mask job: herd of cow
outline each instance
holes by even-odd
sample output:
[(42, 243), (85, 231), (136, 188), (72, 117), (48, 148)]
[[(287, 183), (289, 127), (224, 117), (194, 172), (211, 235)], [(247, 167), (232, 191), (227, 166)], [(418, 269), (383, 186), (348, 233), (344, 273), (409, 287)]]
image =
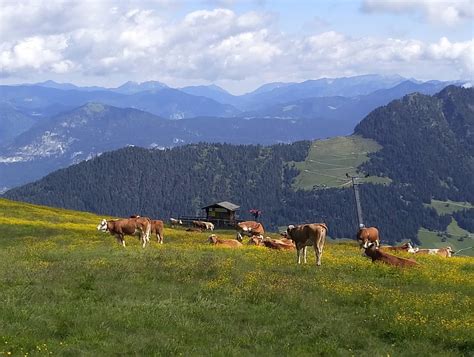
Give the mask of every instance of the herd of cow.
[[(323, 249), (328, 229), (325, 223), (317, 223), (288, 226), (281, 239), (264, 238), (264, 228), (261, 223), (254, 221), (244, 221), (236, 224), (236, 239), (221, 239), (215, 234), (211, 234), (208, 239), (210, 244), (218, 245), (231, 248), (237, 248), (243, 245), (243, 236), (249, 237), (248, 244), (280, 250), (296, 250), (297, 256), (297, 263), (301, 265), (301, 258), (307, 263), (307, 254), (306, 250), (308, 246), (313, 246), (316, 258), (316, 265), (320, 267)], [(435, 249), (421, 249), (412, 247), (411, 243), (406, 243), (400, 246), (381, 246), (378, 229), (374, 227), (364, 227), (362, 224), (357, 233), (357, 240), (367, 256), (374, 261), (381, 261), (390, 265), (402, 267), (417, 266), (417, 262), (411, 259), (402, 258), (386, 252), (389, 251), (405, 251), (409, 253), (437, 255), (444, 257), (451, 257), (453, 252), (450, 247)], [(124, 235), (134, 235), (139, 236), (143, 249), (150, 240), (150, 235), (155, 235), (158, 243), (163, 244), (164, 221), (160, 220), (152, 220), (146, 217), (136, 216), (130, 216), (130, 218), (110, 220), (103, 219), (97, 227), (98, 231), (107, 232), (116, 237), (118, 243), (125, 247)], [(202, 221), (192, 221), (192, 226), (186, 231), (200, 231), (205, 230), (214, 231), (214, 223)], [(169, 222), (171, 226), (183, 225), (183, 221), (171, 218)]]

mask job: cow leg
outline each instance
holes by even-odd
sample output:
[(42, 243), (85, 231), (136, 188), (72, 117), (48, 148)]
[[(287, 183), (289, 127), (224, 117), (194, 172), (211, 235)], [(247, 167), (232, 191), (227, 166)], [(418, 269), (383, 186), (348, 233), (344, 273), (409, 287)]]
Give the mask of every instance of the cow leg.
[(303, 249), (304, 258), (304, 262), (306, 265), (307, 261), (307, 246), (305, 245)]
[(157, 233), (157, 238), (159, 243), (162, 244), (163, 244), (163, 239), (162, 235)]
[(322, 240), (318, 241), (320, 242), (315, 242), (314, 247), (316, 258), (316, 265), (319, 266), (321, 265), (321, 261), (323, 250), (324, 245), (324, 241)]
[(121, 234), (117, 234), (116, 236), (117, 242), (123, 246), (124, 247), (125, 247), (125, 243), (124, 236)]
[(302, 249), (301, 247), (297, 245), (296, 247), (297, 255), (297, 264), (301, 264), (301, 255), (302, 251), (303, 247)]

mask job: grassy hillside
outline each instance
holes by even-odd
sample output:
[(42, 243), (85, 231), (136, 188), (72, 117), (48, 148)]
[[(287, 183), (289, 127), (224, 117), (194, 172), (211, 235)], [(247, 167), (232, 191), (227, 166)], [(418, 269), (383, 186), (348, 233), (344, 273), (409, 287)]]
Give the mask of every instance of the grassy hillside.
[[(372, 263), (363, 257), (353, 243), (327, 244), (320, 269), (314, 267), (314, 256), (310, 253), (308, 266), (295, 266), (295, 252), (279, 252), (247, 246), (239, 250), (216, 248), (205, 244), (207, 233), (188, 233), (181, 229), (165, 229), (165, 245), (152, 244), (143, 250), (135, 238), (127, 238), (127, 248), (120, 247), (111, 236), (95, 231), (100, 217), (85, 213), (61, 210), (0, 200), (0, 354), (25, 355), (153, 355), (292, 355), (296, 356), (335, 355), (399, 356), (408, 355), (450, 356), (469, 355), (474, 348), (473, 315), (474, 267), (472, 258), (419, 257), (420, 266), (408, 271)], [(217, 232), (222, 236), (232, 236), (231, 232)]]
[[(348, 179), (345, 174), (356, 175), (356, 168), (363, 163), (368, 160), (369, 153), (378, 151), (381, 147), (375, 141), (357, 136), (347, 136), (315, 141), (312, 145), (305, 161), (296, 163), (296, 166), (301, 172), (295, 180), (295, 188), (310, 189), (314, 187), (326, 188), (327, 187), (342, 187), (347, 186)], [(387, 183), (391, 181), (387, 178), (375, 177), (370, 177), (360, 180), (361, 182), (382, 183)]]
[(430, 206), (436, 209), (437, 213), (440, 214), (451, 214), (454, 212), (464, 209), (469, 209), (474, 207), (474, 206), (467, 202), (456, 202), (448, 200), (446, 201), (435, 200), (431, 200), (431, 202)]

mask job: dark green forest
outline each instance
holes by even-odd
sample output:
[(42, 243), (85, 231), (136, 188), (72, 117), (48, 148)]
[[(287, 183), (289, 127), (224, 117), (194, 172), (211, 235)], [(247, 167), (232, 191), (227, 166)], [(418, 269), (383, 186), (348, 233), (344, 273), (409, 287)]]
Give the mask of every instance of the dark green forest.
[[(263, 211), (261, 219), (267, 230), (276, 230), (281, 226), (310, 222), (327, 222), (331, 237), (354, 237), (357, 227), (354, 197), (351, 188), (335, 189), (293, 190), (292, 184), (299, 171), (292, 164), (306, 159), (311, 142), (303, 141), (291, 144), (267, 146), (251, 145), (209, 144), (203, 143), (162, 150), (149, 150), (136, 147), (130, 147), (107, 153), (88, 161), (55, 172), (36, 182), (8, 191), (4, 197), (17, 200), (118, 216), (137, 214), (160, 218), (183, 215), (200, 215), (202, 206), (225, 200), (241, 205), (240, 218), (250, 219), (249, 209), (257, 208)], [(361, 172), (392, 178), (392, 185), (364, 184), (360, 186), (364, 223), (381, 228), (383, 241), (391, 243), (405, 239), (416, 241), (419, 227), (434, 230), (445, 230), (452, 216), (441, 216), (425, 205), (433, 198), (474, 202), (473, 115), (473, 89), (449, 87), (433, 97), (416, 94), (410, 95), (374, 111), (359, 124), (355, 133), (379, 141), (383, 148), (370, 156), (370, 160), (361, 166)], [(458, 213), (460, 227), (472, 227), (474, 219), (471, 211)]]

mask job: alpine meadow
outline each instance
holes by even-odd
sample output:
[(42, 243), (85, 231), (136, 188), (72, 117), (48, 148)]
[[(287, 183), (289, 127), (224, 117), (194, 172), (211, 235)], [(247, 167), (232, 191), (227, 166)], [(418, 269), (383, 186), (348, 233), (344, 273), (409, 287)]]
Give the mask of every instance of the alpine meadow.
[(169, 356), (474, 357), (474, 0), (309, 0), (287, 1), (235, 0), (229, 1), (3, 0), (0, 9), (0, 356)]
[[(470, 257), (448, 259), (432, 256), (417, 257), (419, 268), (403, 270), (373, 263), (361, 256), (358, 246), (351, 242), (340, 243), (330, 240), (325, 249), (322, 266), (315, 273), (314, 258), (310, 255), (308, 265), (294, 265), (294, 252), (275, 251), (253, 246), (245, 246), (238, 250), (214, 247), (207, 244), (207, 234), (166, 227), (163, 246), (153, 242), (143, 250), (135, 239), (127, 239), (128, 249), (122, 249), (110, 235), (103, 235), (94, 229), (101, 217), (91, 214), (20, 203), (1, 199), (0, 203), (2, 235), (0, 239), (2, 303), (0, 309), (1, 352), (6, 355), (110, 355), (114, 354), (155, 355), (412, 355), (452, 356), (468, 355), (473, 349), (472, 293), (474, 289), (474, 268)], [(230, 238), (231, 232), (217, 231), (219, 235)]]

